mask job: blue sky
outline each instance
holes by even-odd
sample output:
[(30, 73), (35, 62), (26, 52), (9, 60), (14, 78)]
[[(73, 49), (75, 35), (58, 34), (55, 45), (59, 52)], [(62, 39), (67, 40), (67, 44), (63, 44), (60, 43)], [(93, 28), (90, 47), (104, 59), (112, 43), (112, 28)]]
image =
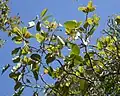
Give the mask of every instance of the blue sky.
[[(83, 13), (78, 11), (78, 7), (82, 5), (86, 5), (89, 0), (78, 0), (78, 2), (74, 2), (74, 0), (11, 0), (9, 6), (10, 4), (11, 11), (11, 15), (15, 15), (18, 13), (19, 13), (22, 21), (26, 23), (25, 24), (31, 20), (37, 15), (39, 15), (41, 11), (45, 8), (48, 8), (48, 13), (53, 15), (56, 19), (58, 21), (62, 24), (66, 21), (69, 20), (76, 20), (80, 21), (85, 19), (83, 18), (85, 18)], [(101, 34), (100, 32), (105, 28), (107, 19), (107, 17), (120, 12), (120, 1), (118, 0), (93, 0), (94, 4), (96, 7), (97, 8), (95, 13), (96, 13), (100, 16), (101, 20), (100, 21), (100, 25), (96, 32), (95, 33), (94, 37), (96, 38), (101, 36)], [(10, 64), (12, 63), (11, 59), (12, 57), (10, 52), (16, 47), (18, 46), (13, 43), (11, 43), (10, 38), (7, 37), (7, 34), (3, 33), (1, 33), (0, 37), (7, 40), (7, 41), (4, 46), (0, 49), (0, 68), (6, 64)], [(13, 80), (9, 79), (8, 76), (8, 71), (2, 76), (0, 76), (0, 95), (3, 96), (11, 96), (11, 95), (13, 92), (13, 84), (14, 84)], [(28, 96), (25, 94), (29, 94), (29, 96), (31, 96), (33, 96), (27, 90), (23, 96)], [(94, 40), (93, 38), (92, 40)]]

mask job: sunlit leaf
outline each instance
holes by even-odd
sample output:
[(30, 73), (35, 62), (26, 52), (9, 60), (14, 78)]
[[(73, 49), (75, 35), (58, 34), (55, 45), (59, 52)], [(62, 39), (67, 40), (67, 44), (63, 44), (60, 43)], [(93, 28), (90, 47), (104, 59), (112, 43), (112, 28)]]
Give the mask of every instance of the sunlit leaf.
[(87, 21), (89, 25), (93, 24), (93, 19), (92, 18), (88, 18)]
[(23, 40), (22, 37), (18, 36), (15, 36), (11, 39), (17, 44), (21, 44)]
[(95, 10), (95, 6), (93, 6), (93, 4), (92, 0), (90, 0), (88, 3), (87, 8), (88, 6), (89, 12), (93, 12)]
[(84, 12), (84, 13), (88, 13), (89, 11), (90, 10), (86, 7), (78, 7), (78, 10)]
[(21, 49), (21, 51), (20, 55), (25, 55), (31, 52), (30, 51), (30, 50), (28, 46), (27, 45), (25, 46)]
[(73, 29), (77, 27), (77, 22), (74, 20), (70, 20), (72, 21), (67, 21), (64, 23), (64, 27), (69, 29)]
[(22, 32), (18, 27), (14, 27), (12, 32), (17, 35), (19, 36), (23, 33)]
[(99, 18), (95, 13), (93, 16), (93, 20), (94, 24), (98, 25), (100, 20), (100, 16)]
[(43, 38), (45, 37), (41, 35), (43, 34), (36, 33), (36, 38), (39, 43), (43, 42), (45, 38)]
[(43, 17), (44, 17), (48, 10), (49, 9), (45, 9), (41, 12), (40, 16)]
[(103, 47), (103, 43), (102, 42), (98, 40), (97, 45), (97, 47), (100, 51)]
[(71, 46), (71, 54), (79, 55), (80, 53), (80, 48), (77, 46), (79, 45), (73, 44)]
[(44, 74), (48, 74), (48, 69), (44, 69)]
[(84, 71), (84, 67), (83, 66), (79, 66), (78, 69), (80, 73), (83, 73)]
[(32, 34), (30, 32), (26, 31), (24, 34), (24, 37), (27, 39), (31, 38)]
[(118, 23), (116, 24), (120, 24), (120, 16), (116, 16), (115, 21)]
[(51, 15), (47, 15), (49, 16), (44, 16), (42, 19), (42, 21), (45, 21), (51, 17), (53, 16)]

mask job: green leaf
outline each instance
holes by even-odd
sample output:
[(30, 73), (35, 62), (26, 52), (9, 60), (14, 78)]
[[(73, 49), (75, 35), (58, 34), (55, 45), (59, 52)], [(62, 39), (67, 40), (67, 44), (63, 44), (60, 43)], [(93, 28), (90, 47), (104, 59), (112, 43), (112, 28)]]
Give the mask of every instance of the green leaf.
[(21, 55), (28, 55), (26, 54), (30, 53), (30, 51), (29, 46), (25, 45), (21, 50), (20, 56)]
[(46, 69), (48, 70), (48, 74), (53, 77), (54, 73), (53, 74), (54, 71), (52, 67), (50, 66)]
[(5, 65), (2, 69), (2, 73), (0, 74), (2, 74), (11, 66), (9, 64)]
[(97, 44), (97, 48), (100, 50), (102, 50), (103, 46), (103, 43), (102, 42), (98, 40)]
[(53, 16), (51, 15), (49, 15), (44, 17), (43, 16), (42, 21), (45, 21), (49, 18)]
[(87, 21), (89, 25), (93, 24), (93, 19), (91, 18), (87, 18)]
[(24, 38), (28, 39), (32, 37), (31, 33), (27, 31), (26, 31), (24, 35)]
[(22, 86), (17, 93), (16, 91), (14, 95), (13, 93), (13, 96), (21, 96), (22, 93), (24, 89), (24, 86)]
[(79, 66), (78, 69), (80, 73), (83, 73), (84, 71), (84, 67), (83, 66)]
[(89, 11), (87, 7), (78, 7), (78, 10), (84, 12), (84, 13), (88, 13)]
[(17, 44), (21, 44), (23, 40), (20, 36), (15, 36), (11, 39)]
[(47, 65), (48, 64), (51, 63), (56, 59), (54, 55), (50, 54), (47, 54), (45, 58), (46, 60)]
[(42, 17), (44, 17), (48, 10), (47, 8), (43, 10), (40, 15)]
[(36, 29), (37, 31), (41, 31), (41, 24), (39, 20), (36, 25)]
[(33, 71), (33, 74), (36, 81), (39, 80), (38, 73), (39, 72)]
[(18, 81), (18, 78), (20, 74), (18, 71), (18, 73), (12, 72), (9, 74), (9, 77), (15, 80), (16, 81)]
[(79, 55), (80, 53), (80, 47), (79, 49), (78, 45), (74, 44), (72, 44), (71, 49), (71, 54)]
[(12, 71), (12, 72), (16, 72), (19, 68), (20, 69), (22, 64), (21, 63), (17, 63), (16, 66), (13, 66)]
[(16, 82), (16, 86), (15, 84), (14, 89), (16, 91), (18, 91), (16, 90), (22, 86), (22, 83), (20, 82)]
[(77, 26), (77, 22), (74, 20), (70, 21), (66, 21), (64, 24), (64, 27), (68, 29), (75, 29)]
[(20, 61), (20, 57), (19, 56), (15, 56), (17, 57), (12, 58), (12, 60), (14, 63), (18, 63)]
[(39, 76), (38, 78), (39, 74), (39, 71), (40, 67), (38, 63), (34, 62), (36, 63), (32, 64), (32, 70), (34, 77), (36, 81), (39, 80)]
[(14, 27), (12, 31), (12, 33), (17, 34), (15, 35), (19, 36), (23, 33), (22, 32), (18, 27)]
[(85, 89), (85, 85), (86, 81), (81, 79), (80, 82), (80, 89), (83, 90)]
[(36, 61), (40, 61), (41, 59), (40, 55), (38, 54), (33, 54), (29, 57), (32, 57), (30, 58)]
[(19, 48), (15, 48), (12, 52), (11, 54), (14, 55), (16, 55), (19, 51), (21, 48), (22, 47), (17, 47)]
[(96, 30), (95, 26), (94, 28), (91, 28), (93, 29), (88, 32), (88, 36), (91, 36), (94, 32)]
[(92, 0), (90, 0), (88, 3), (87, 7), (89, 10), (89, 12), (93, 12), (95, 10), (95, 6), (94, 8)]
[(42, 43), (44, 40), (45, 39), (43, 35), (42, 37), (42, 34), (36, 33), (36, 38), (39, 43)]

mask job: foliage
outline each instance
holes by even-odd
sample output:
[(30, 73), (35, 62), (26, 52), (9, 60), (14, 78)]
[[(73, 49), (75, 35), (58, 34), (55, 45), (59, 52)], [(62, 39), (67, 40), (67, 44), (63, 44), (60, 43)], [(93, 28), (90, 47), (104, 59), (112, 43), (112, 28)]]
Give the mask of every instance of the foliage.
[[(34, 90), (33, 96), (38, 96), (41, 89), (44, 88), (46, 96), (105, 96), (107, 95), (116, 96), (120, 95), (120, 54), (120, 33), (119, 35), (120, 27), (120, 16), (113, 16), (109, 18), (107, 24), (107, 29), (103, 30), (104, 34), (101, 38), (97, 40), (95, 45), (90, 44), (91, 37), (96, 30), (99, 24), (100, 17), (95, 14), (90, 14), (96, 9), (93, 4), (92, 0), (89, 1), (87, 6), (83, 6), (78, 8), (78, 10), (83, 12), (86, 18), (82, 21), (78, 21), (74, 20), (66, 21), (63, 26), (64, 26), (65, 32), (61, 30), (61, 24), (57, 22), (53, 19), (48, 18), (54, 18), (47, 14), (48, 9), (44, 9), (41, 13), (38, 21), (38, 18), (29, 22), (29, 26), (22, 27), (20, 23), (19, 17), (9, 17), (9, 9), (7, 5), (8, 0), (0, 2), (1, 6), (7, 6), (5, 7), (1, 7), (1, 16), (4, 17), (0, 19), (0, 27), (2, 31), (6, 31), (11, 38), (13, 42), (14, 42), (20, 46), (12, 50), (11, 55), (13, 56), (12, 60), (15, 66), (8, 64), (2, 69), (2, 74), (9, 68), (11, 68), (11, 72), (9, 73), (9, 77), (15, 81), (14, 88), (15, 92), (13, 96), (20, 96), (27, 87), (29, 87)], [(46, 75), (50, 77), (55, 80), (55, 84), (49, 84), (43, 79)], [(30, 29), (34, 27), (36, 28), (36, 34), (31, 34)], [(39, 46), (31, 45), (31, 39), (38, 43)], [(62, 31), (63, 37), (57, 34), (58, 31)], [(67, 34), (66, 38), (63, 34)], [(44, 84), (40, 85), (42, 81)], [(55, 65), (58, 68), (54, 68)], [(66, 51), (67, 55), (64, 54)]]

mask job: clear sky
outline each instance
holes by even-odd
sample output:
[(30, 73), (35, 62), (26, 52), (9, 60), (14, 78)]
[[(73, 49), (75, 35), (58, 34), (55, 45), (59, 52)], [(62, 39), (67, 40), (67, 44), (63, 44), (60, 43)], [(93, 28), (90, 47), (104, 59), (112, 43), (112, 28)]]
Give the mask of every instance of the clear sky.
[[(26, 23), (25, 24), (31, 20), (37, 15), (39, 15), (41, 11), (45, 8), (48, 8), (48, 13), (52, 14), (56, 19), (58, 21), (62, 24), (66, 21), (69, 20), (76, 20), (81, 21), (79, 20), (84, 20), (84, 18), (85, 18), (83, 13), (78, 11), (78, 6), (85, 5), (86, 5), (89, 0), (78, 0), (78, 2), (74, 2), (74, 0), (11, 0), (9, 5), (10, 5), (11, 10), (11, 14), (12, 16), (17, 14), (18, 13), (19, 13), (22, 21)], [(100, 33), (105, 27), (108, 16), (110, 16), (112, 15), (120, 12), (120, 0), (93, 0), (94, 4), (96, 7), (97, 8), (95, 13), (97, 13), (101, 18), (100, 22), (100, 26), (99, 27), (95, 33), (94, 38), (100, 37), (101, 33)], [(0, 37), (7, 40), (5, 44), (1, 49), (0, 47), (0, 68), (6, 64), (12, 64), (12, 62), (11, 58), (12, 58), (11, 54), (11, 50), (12, 50), (18, 45), (16, 45), (13, 43), (11, 43), (10, 38), (7, 38), (7, 34), (3, 33), (0, 33)], [(7, 71), (4, 75), (0, 76), (0, 96), (11, 96), (11, 95), (13, 92), (13, 87), (14, 81), (8, 78), (8, 72), (10, 71)], [(32, 96), (29, 91), (26, 91), (24, 95), (22, 96)], [(92, 40), (94, 40), (93, 38)]]

